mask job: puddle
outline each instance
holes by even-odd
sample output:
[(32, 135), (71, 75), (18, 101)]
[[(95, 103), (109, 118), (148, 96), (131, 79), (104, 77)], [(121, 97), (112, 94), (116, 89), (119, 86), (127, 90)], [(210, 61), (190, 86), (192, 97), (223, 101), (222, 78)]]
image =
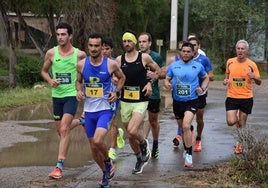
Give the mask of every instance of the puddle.
[[(28, 135), (37, 139), (37, 141), (33, 142), (16, 143), (11, 147), (5, 148), (0, 151), (0, 168), (4, 167), (25, 166), (55, 166), (58, 153), (59, 137), (55, 130), (54, 123), (52, 119), (51, 104), (46, 105), (41, 105), (18, 108), (13, 111), (8, 113), (1, 116), (1, 120), (4, 122), (8, 122), (6, 126), (13, 126), (16, 130), (16, 125), (31, 127), (35, 127), (47, 129), (46, 130), (31, 132), (24, 133), (23, 135)], [(71, 143), (65, 164), (65, 167), (76, 167), (88, 165), (92, 164), (92, 159), (91, 155), (88, 141), (82, 127), (77, 127), (71, 131)], [(79, 107), (77, 114), (81, 114), (81, 107)], [(8, 123), (12, 119), (12, 125)]]
[[(0, 168), (6, 167), (31, 166), (55, 166), (58, 153), (59, 137), (55, 130), (54, 122), (51, 117), (52, 117), (52, 107), (51, 103), (46, 105), (40, 105), (24, 107), (21, 107), (0, 116), (0, 120), (4, 123), (6, 122), (6, 126), (10, 126), (8, 122), (11, 121), (15, 130), (17, 125), (28, 127), (35, 127), (44, 129), (46, 130), (23, 133), (23, 135), (28, 135), (33, 137), (38, 141), (27, 142), (23, 142), (17, 143), (10, 147), (0, 150)], [(67, 167), (77, 167), (90, 165), (93, 161), (88, 141), (82, 127), (77, 127), (71, 131), (71, 142), (67, 157), (64, 166)], [(76, 119), (78, 118), (82, 111), (82, 106), (79, 106)], [(123, 126), (120, 122), (120, 117), (117, 117), (118, 126)], [(160, 107), (165, 107), (162, 103)], [(170, 111), (167, 116), (171, 115)], [(162, 118), (160, 114), (159, 119)]]

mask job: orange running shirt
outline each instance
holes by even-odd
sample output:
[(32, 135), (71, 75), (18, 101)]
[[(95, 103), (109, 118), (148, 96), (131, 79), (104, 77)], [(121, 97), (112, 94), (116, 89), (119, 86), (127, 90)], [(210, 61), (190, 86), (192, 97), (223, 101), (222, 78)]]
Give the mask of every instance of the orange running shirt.
[(250, 71), (254, 73), (255, 77), (260, 77), (259, 71), (257, 66), (254, 62), (247, 58), (243, 63), (238, 62), (236, 56), (235, 58), (231, 58), (227, 60), (226, 65), (226, 74), (229, 74), (229, 81), (227, 93), (227, 97), (242, 99), (252, 98), (253, 96), (252, 81), (249, 77), (248, 74)]

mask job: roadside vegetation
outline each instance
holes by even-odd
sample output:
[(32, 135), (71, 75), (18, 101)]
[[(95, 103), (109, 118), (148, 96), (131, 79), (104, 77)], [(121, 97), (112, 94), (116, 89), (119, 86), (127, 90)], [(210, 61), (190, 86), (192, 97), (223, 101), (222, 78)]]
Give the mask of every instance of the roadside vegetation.
[(6, 112), (17, 107), (22, 106), (33, 105), (43, 103), (47, 103), (51, 101), (51, 93), (50, 88), (45, 85), (40, 84), (41, 88), (26, 88), (18, 87), (14, 89), (12, 89), (8, 88), (3, 90), (0, 90), (0, 99), (1, 97), (0, 104), (0, 113), (2, 112)]
[(185, 185), (191, 187), (205, 187), (209, 188), (228, 187), (232, 188), (237, 187), (249, 188), (253, 187), (264, 188), (268, 187), (268, 137), (262, 136), (255, 128), (248, 126), (242, 130), (234, 133), (235, 138), (242, 143), (244, 148), (244, 152), (239, 155), (233, 155), (228, 162), (225, 162), (211, 166), (207, 167), (207, 168), (184, 172), (165, 181), (172, 183)]

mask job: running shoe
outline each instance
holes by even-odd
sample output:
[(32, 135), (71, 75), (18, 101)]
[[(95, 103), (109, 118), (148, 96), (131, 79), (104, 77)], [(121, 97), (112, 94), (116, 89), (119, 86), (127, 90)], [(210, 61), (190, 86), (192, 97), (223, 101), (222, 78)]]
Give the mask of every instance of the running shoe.
[(173, 140), (173, 147), (178, 147), (181, 141), (182, 141), (182, 137), (179, 135), (177, 135)]
[(147, 139), (145, 139), (145, 143), (140, 144), (140, 147), (142, 156), (142, 160), (143, 162), (147, 162), (151, 157), (151, 151), (150, 153), (149, 143)]
[(196, 140), (195, 144), (193, 148), (194, 152), (201, 152), (202, 150), (201, 140)]
[(108, 155), (110, 159), (115, 160), (116, 158), (116, 152), (114, 148), (110, 148), (108, 152)]
[(112, 179), (115, 173), (115, 169), (113, 165), (112, 161), (108, 162), (105, 162), (105, 175), (108, 180)]
[(124, 136), (123, 138), (124, 132), (122, 128), (118, 128), (117, 143), (117, 147), (120, 149), (124, 147), (125, 145)]
[(135, 166), (133, 170), (132, 169), (132, 174), (138, 174), (142, 173), (143, 169), (147, 164), (148, 162), (141, 161), (143, 160), (140, 158), (139, 159), (138, 158)]
[(193, 166), (192, 157), (193, 156), (188, 154), (188, 153), (186, 153), (185, 158), (185, 162), (184, 166), (190, 168), (194, 167)]
[(51, 174), (47, 175), (51, 178), (56, 179), (60, 179), (62, 176), (62, 170), (56, 167), (49, 173)]
[(237, 143), (234, 147), (234, 154), (241, 154), (243, 152), (243, 148), (241, 144), (239, 143)]
[(109, 181), (104, 173), (102, 178), (98, 183), (100, 187), (101, 188), (109, 187)]
[(157, 159), (159, 157), (159, 153), (158, 144), (153, 144), (152, 153), (152, 158), (153, 158)]

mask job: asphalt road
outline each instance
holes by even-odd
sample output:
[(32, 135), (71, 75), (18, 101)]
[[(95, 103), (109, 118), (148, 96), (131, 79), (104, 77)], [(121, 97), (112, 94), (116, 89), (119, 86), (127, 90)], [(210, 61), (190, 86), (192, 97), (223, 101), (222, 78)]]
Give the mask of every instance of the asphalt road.
[[(183, 185), (169, 183), (167, 179), (178, 175), (190, 170), (192, 171), (206, 167), (223, 161), (227, 161), (233, 154), (233, 146), (235, 142), (234, 135), (234, 129), (227, 126), (225, 122), (225, 110), (224, 106), (225, 96), (225, 89), (220, 82), (214, 82), (209, 90), (208, 103), (205, 114), (205, 126), (202, 139), (203, 148), (202, 152), (193, 152), (193, 164), (194, 166), (191, 170), (184, 167), (184, 161), (182, 157), (183, 150), (181, 146), (177, 149), (173, 149), (172, 140), (176, 133), (177, 126), (173, 117), (172, 109), (169, 106), (161, 111), (160, 124), (161, 129), (160, 133), (159, 146), (160, 154), (159, 159), (150, 160), (148, 164), (144, 169), (142, 174), (134, 175), (131, 172), (135, 164), (136, 160), (128, 143), (123, 150), (118, 150), (118, 157), (115, 163), (116, 169), (116, 173), (109, 185), (114, 188), (121, 187), (126, 187), (130, 188), (135, 187), (153, 188), (171, 187), (169, 188), (186, 187)], [(98, 187), (97, 182), (103, 174), (96, 165), (94, 164), (76, 168), (65, 168), (63, 172), (63, 178), (59, 180), (50, 180), (47, 176), (53, 166), (44, 166), (41, 164), (36, 166), (6, 167), (0, 169), (0, 187), (60, 187), (75, 188)], [(268, 118), (267, 113), (268, 109), (267, 84), (263, 84), (260, 88), (256, 89), (253, 112), (248, 119), (248, 124), (260, 130), (260, 134), (265, 135), (268, 133), (267, 124)], [(152, 138), (150, 137), (148, 142), (152, 143)], [(194, 126), (197, 127), (194, 121)]]

